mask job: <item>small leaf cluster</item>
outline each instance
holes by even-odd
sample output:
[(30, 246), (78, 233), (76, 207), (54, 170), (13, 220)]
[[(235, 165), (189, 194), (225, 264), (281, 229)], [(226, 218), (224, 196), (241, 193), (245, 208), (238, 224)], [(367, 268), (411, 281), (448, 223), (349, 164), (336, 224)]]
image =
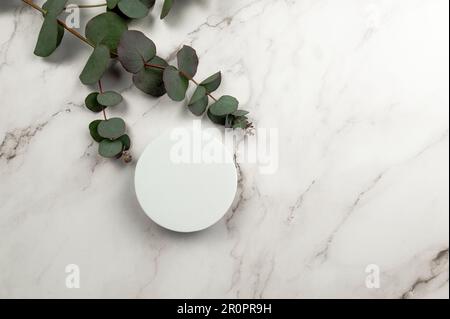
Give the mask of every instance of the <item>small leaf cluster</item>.
[[(153, 96), (158, 97), (166, 93), (173, 100), (179, 102), (185, 100), (190, 81), (198, 86), (189, 101), (188, 108), (195, 116), (201, 116), (206, 112), (210, 120), (217, 124), (223, 125), (229, 128), (239, 128), (246, 129), (250, 124), (247, 117), (248, 111), (238, 110), (239, 103), (236, 98), (226, 95), (218, 99), (213, 98), (211, 94), (219, 88), (222, 80), (221, 72), (217, 72), (200, 83), (194, 80), (199, 64), (199, 59), (195, 50), (187, 45), (177, 52), (177, 67), (170, 65), (163, 59), (158, 56), (154, 42), (139, 31), (130, 30), (123, 33), (118, 46), (118, 59), (126, 70), (133, 74), (133, 81), (137, 88)], [(211, 98), (214, 102), (209, 107)]]
[[(91, 137), (100, 144), (98, 150), (100, 155), (107, 158), (120, 158), (131, 148), (131, 141), (129, 137), (126, 133), (126, 125), (124, 120), (120, 118), (116, 118), (106, 119), (106, 115), (104, 120), (95, 120), (89, 124), (89, 129)], [(123, 99), (119, 93), (112, 91), (105, 92), (93, 92), (86, 97), (85, 102), (86, 107), (91, 111), (95, 113), (104, 112), (106, 108), (115, 106), (121, 103)]]
[(120, 158), (131, 148), (131, 141), (128, 135), (125, 133), (126, 129), (126, 125), (123, 119), (119, 118), (113, 118), (106, 120), (96, 120), (90, 123), (89, 128), (92, 138), (100, 144), (98, 150), (100, 155), (106, 158)]

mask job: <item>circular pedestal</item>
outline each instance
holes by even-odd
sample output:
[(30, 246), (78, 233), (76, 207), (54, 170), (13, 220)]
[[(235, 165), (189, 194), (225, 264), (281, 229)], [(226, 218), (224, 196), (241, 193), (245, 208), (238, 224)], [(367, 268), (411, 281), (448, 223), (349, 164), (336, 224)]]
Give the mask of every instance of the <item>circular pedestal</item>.
[(148, 145), (138, 162), (135, 174), (135, 187), (138, 200), (145, 213), (156, 223), (165, 228), (179, 232), (193, 232), (205, 229), (216, 223), (226, 214), (233, 202), (237, 189), (237, 172), (232, 155), (219, 140), (204, 132), (195, 132), (191, 130), (182, 130), (177, 132), (173, 131), (163, 135)]

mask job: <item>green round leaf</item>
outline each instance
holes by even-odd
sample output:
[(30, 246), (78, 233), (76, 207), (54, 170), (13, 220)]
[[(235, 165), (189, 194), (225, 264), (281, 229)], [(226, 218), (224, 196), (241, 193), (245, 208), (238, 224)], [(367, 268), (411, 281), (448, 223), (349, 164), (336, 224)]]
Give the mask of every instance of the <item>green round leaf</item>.
[(111, 118), (113, 119), (106, 120), (101, 122), (98, 126), (98, 134), (104, 138), (111, 139), (116, 139), (123, 135), (125, 132), (126, 126), (124, 121), (120, 118)]
[(129, 136), (125, 134), (126, 135), (121, 136), (118, 140), (120, 140), (122, 142), (123, 146), (123, 151), (126, 151), (130, 149), (131, 147), (131, 141)]
[(118, 45), (121, 37), (123, 33), (127, 30), (127, 26), (124, 20), (116, 14), (112, 12), (106, 12), (95, 17), (88, 22), (86, 26), (86, 36), (89, 40), (95, 44), (103, 44), (107, 46), (111, 51), (116, 51)]
[(191, 47), (187, 46), (183, 46), (183, 47), (177, 54), (178, 66), (180, 71), (184, 74), (190, 79), (194, 77), (197, 72), (199, 61), (198, 57), (195, 50)]
[(217, 116), (211, 113), (210, 108), (207, 113), (208, 118), (214, 123), (220, 125), (225, 125), (226, 120), (226, 116)]
[(211, 105), (210, 110), (213, 115), (220, 116), (225, 116), (229, 114), (231, 114), (237, 111), (239, 103), (237, 99), (233, 97), (229, 96), (222, 96), (218, 101)]
[(206, 93), (207, 93), (205, 88), (201, 86), (198, 86), (193, 95), (189, 103), (189, 105), (193, 104), (203, 99), (206, 95)]
[(107, 4), (107, 8), (110, 9), (114, 9), (117, 5), (120, 0), (106, 0)]
[(108, 67), (110, 58), (110, 52), (108, 48), (104, 45), (98, 45), (94, 50), (82, 72), (80, 76), (81, 82), (86, 85), (92, 85), (98, 82), (101, 78)]
[(115, 106), (122, 102), (123, 99), (121, 95), (118, 93), (112, 91), (109, 91), (102, 93), (97, 96), (97, 100), (100, 105), (107, 106)]
[(97, 98), (99, 94), (98, 92), (95, 92), (88, 95), (85, 100), (85, 104), (88, 109), (95, 113), (101, 112), (104, 108), (104, 106), (100, 105), (98, 101), (97, 102)]
[(206, 90), (203, 86), (198, 86), (191, 99), (188, 106), (189, 110), (196, 116), (200, 116), (205, 112), (208, 105), (208, 98), (206, 94)]
[(208, 98), (209, 97), (205, 96), (204, 97), (191, 104), (189, 104), (188, 108), (194, 115), (199, 116), (203, 115), (207, 108), (208, 104)]
[(121, 154), (123, 151), (123, 145), (121, 141), (122, 140), (116, 140), (112, 141), (107, 139), (103, 139), (99, 144), (99, 150), (98, 150), (100, 155), (106, 158), (114, 158)]
[(235, 112), (231, 114), (237, 117), (241, 117), (245, 116), (249, 114), (249, 112), (244, 110), (238, 110)]
[(139, 0), (150, 9), (151, 8), (155, 5), (156, 0)]
[(120, 0), (118, 4), (118, 7), (123, 14), (132, 19), (139, 19), (144, 17), (148, 15), (149, 9), (146, 5), (145, 5), (139, 0)]
[(163, 6), (160, 18), (163, 19), (168, 15), (173, 5), (174, 0), (165, 0)]
[(234, 116), (230, 114), (225, 117), (225, 127), (227, 128), (231, 128), (233, 126)]
[(99, 135), (98, 132), (98, 126), (102, 120), (95, 120), (89, 124), (89, 129), (91, 137), (97, 142), (100, 142), (105, 139)]
[(237, 128), (246, 129), (249, 123), (246, 117), (235, 117), (233, 121), (232, 128), (236, 129)]
[(185, 97), (189, 84), (188, 79), (181, 75), (179, 71), (173, 66), (169, 66), (164, 70), (163, 77), (165, 87), (170, 98), (175, 101), (182, 101)]
[(34, 52), (35, 55), (42, 57), (47, 57), (51, 55), (57, 48), (61, 42), (62, 38), (64, 34), (64, 28), (58, 24), (56, 16), (52, 14), (48, 14), (45, 18), (39, 34), (37, 43)]
[(118, 56), (119, 60), (123, 66), (127, 71), (135, 74), (141, 71), (145, 67), (145, 63), (153, 59), (156, 55), (156, 47), (153, 41), (147, 38), (142, 32), (136, 31), (125, 31), (122, 35), (118, 48)]
[(221, 72), (219, 72), (211, 76), (205, 80), (199, 85), (204, 86), (208, 93), (211, 93), (217, 90), (221, 83), (222, 79)]
[(166, 92), (165, 86), (163, 80), (163, 71), (149, 68), (146, 68), (133, 76), (133, 82), (137, 88), (146, 93), (154, 97), (159, 97), (163, 96)]

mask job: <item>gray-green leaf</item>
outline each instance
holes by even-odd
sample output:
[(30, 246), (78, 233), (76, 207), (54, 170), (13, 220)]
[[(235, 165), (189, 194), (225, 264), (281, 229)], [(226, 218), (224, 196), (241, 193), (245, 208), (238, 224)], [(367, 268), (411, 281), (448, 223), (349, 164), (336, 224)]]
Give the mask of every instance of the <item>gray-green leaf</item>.
[(126, 15), (128, 17), (134, 19), (139, 19), (144, 17), (148, 15), (149, 9), (146, 5), (139, 0), (120, 0), (119, 4), (118, 2), (118, 7), (122, 13)]
[(205, 95), (204, 97), (191, 104), (189, 104), (188, 108), (194, 115), (199, 116), (203, 115), (207, 108), (208, 104), (209, 101), (207, 96)]
[[(133, 82), (137, 88), (146, 93), (152, 96), (157, 97), (163, 96), (166, 92), (165, 86), (163, 80), (163, 70), (160, 69), (147, 67), (142, 70), (137, 74), (133, 75)], [(156, 56), (156, 57), (149, 61), (150, 64), (157, 65), (164, 67), (167, 67), (168, 65), (166, 61)]]
[(118, 45), (122, 35), (127, 29), (127, 25), (123, 19), (116, 14), (112, 12), (107, 12), (97, 16), (90, 20), (86, 26), (86, 36), (90, 41), (96, 45), (99, 44), (103, 44), (107, 46), (111, 51), (116, 51)]
[(238, 110), (233, 113), (231, 114), (237, 117), (241, 117), (245, 116), (249, 114), (249, 112), (244, 110)]
[(180, 71), (184, 74), (190, 79), (194, 77), (197, 72), (199, 61), (198, 57), (195, 50), (191, 47), (187, 46), (183, 46), (183, 48), (177, 53), (178, 67)]
[(201, 86), (198, 86), (193, 95), (189, 103), (188, 107), (191, 112), (196, 116), (200, 116), (205, 112), (208, 105), (208, 98), (206, 94), (207, 93), (205, 88)]
[(120, 140), (122, 142), (123, 146), (123, 151), (126, 151), (130, 149), (131, 147), (131, 141), (129, 136), (125, 134), (126, 135), (121, 136), (118, 140)]
[(170, 66), (165, 69), (163, 76), (165, 86), (168, 95), (172, 100), (177, 101), (182, 101), (185, 97), (187, 89), (189, 84), (188, 79), (181, 75), (179, 71), (173, 66)]
[(104, 108), (104, 106), (100, 105), (100, 104), (97, 100), (97, 98), (99, 94), (98, 92), (93, 92), (86, 97), (85, 102), (86, 107), (90, 110), (95, 113), (101, 112)]
[(240, 117), (236, 117), (233, 122), (232, 128), (237, 129), (237, 128), (246, 129), (249, 123), (246, 117), (244, 116)]
[(97, 142), (100, 142), (105, 139), (99, 135), (98, 132), (98, 126), (102, 120), (95, 120), (89, 124), (89, 129), (91, 137)]
[(222, 96), (218, 101), (211, 105), (210, 110), (213, 115), (220, 116), (225, 116), (229, 114), (231, 114), (237, 111), (239, 103), (237, 99), (233, 97), (229, 96)]
[(116, 140), (112, 141), (107, 139), (103, 139), (99, 144), (99, 150), (98, 150), (100, 155), (106, 158), (114, 158), (121, 154), (123, 150), (123, 144), (121, 140)]
[(222, 79), (221, 72), (217, 72), (217, 73), (211, 76), (205, 80), (199, 85), (201, 85), (205, 87), (208, 93), (211, 93), (217, 90), (221, 83)]
[(35, 55), (42, 57), (47, 57), (51, 55), (57, 48), (61, 42), (62, 38), (64, 34), (64, 28), (58, 24), (57, 18), (52, 14), (45, 16), (43, 24), (41, 28), (36, 46), (34, 52)]
[(67, 1), (68, 0), (48, 0), (43, 4), (42, 9), (46, 11), (46, 14), (54, 15), (55, 17), (59, 15), (65, 8)]
[(110, 9), (110, 10), (115, 8), (120, 0), (106, 0), (107, 4), (107, 8)]
[(210, 120), (214, 123), (220, 125), (225, 125), (226, 120), (226, 116), (217, 116), (213, 114), (212, 114), (210, 109), (208, 109), (207, 115)]
[(109, 139), (116, 139), (122, 136), (125, 132), (126, 126), (124, 121), (120, 118), (111, 118), (113, 119), (106, 120), (101, 122), (98, 126), (98, 132), (101, 137)]
[(123, 99), (121, 95), (119, 93), (112, 91), (108, 91), (103, 93), (102, 93), (97, 96), (97, 100), (100, 105), (111, 107), (111, 106), (115, 106), (121, 103)]
[(160, 18), (163, 19), (168, 15), (173, 5), (174, 1), (175, 0), (165, 0), (163, 6)]
[(193, 104), (204, 98), (206, 96), (206, 92), (207, 93), (205, 88), (201, 86), (198, 86), (190, 100), (189, 105)]
[(153, 41), (146, 37), (142, 32), (136, 31), (125, 31), (122, 35), (118, 48), (118, 57), (121, 63), (126, 70), (130, 72), (135, 74), (141, 71), (145, 67), (145, 63), (153, 59), (156, 55), (156, 47)]
[(94, 51), (88, 60), (86, 65), (81, 74), (80, 77), (81, 82), (86, 85), (91, 85), (97, 83), (101, 78), (108, 67), (109, 63), (110, 56), (110, 52), (108, 48), (104, 45), (98, 45), (94, 50)]

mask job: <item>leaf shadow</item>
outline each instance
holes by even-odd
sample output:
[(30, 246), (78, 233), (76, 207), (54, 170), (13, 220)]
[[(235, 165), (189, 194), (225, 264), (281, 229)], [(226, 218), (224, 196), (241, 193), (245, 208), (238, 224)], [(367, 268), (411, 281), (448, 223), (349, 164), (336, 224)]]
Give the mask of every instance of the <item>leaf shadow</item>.
[(22, 6), (22, 3), (14, 0), (2, 0), (0, 3), (0, 15), (8, 13), (8, 11), (16, 10), (18, 7)]

